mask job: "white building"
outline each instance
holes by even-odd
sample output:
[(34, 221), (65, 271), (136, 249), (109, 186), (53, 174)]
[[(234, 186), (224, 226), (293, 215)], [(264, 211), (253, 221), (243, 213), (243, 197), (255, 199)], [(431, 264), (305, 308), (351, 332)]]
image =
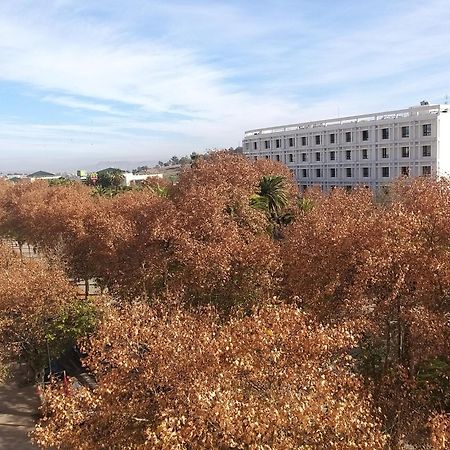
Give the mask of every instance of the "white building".
[(163, 174), (159, 173), (145, 174), (135, 174), (127, 172), (126, 172), (122, 175), (124, 175), (124, 181), (126, 186), (129, 186), (143, 183), (143, 182), (149, 178), (163, 178)]
[(332, 187), (368, 186), (376, 190), (401, 176), (416, 176), (429, 175), (440, 176), (450, 174), (450, 120), (449, 105), (426, 105), (392, 111), (266, 128), (247, 131), (243, 140), (243, 150), (247, 157), (254, 159), (266, 158), (285, 163), (292, 171), (300, 187), (304, 188), (317, 185), (328, 191)]

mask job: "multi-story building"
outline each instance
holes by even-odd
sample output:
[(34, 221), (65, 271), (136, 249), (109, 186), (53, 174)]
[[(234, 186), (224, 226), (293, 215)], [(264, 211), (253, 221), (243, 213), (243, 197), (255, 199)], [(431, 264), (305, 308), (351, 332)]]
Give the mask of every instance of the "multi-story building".
[(375, 190), (402, 176), (421, 176), (425, 175), (442, 176), (450, 174), (450, 118), (449, 105), (435, 105), (421, 104), (407, 109), (288, 125), (247, 131), (243, 140), (243, 150), (247, 157), (254, 159), (264, 158), (282, 162), (289, 166), (301, 188), (305, 188), (316, 185), (326, 190), (337, 187), (367, 186)]

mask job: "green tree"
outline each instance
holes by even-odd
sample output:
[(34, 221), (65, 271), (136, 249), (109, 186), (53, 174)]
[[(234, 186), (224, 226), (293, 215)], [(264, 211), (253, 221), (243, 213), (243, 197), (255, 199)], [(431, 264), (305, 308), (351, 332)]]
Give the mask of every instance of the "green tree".
[(117, 189), (124, 184), (125, 178), (122, 170), (118, 169), (106, 169), (108, 170), (98, 172), (98, 179), (97, 184), (103, 188), (112, 188)]
[(49, 186), (66, 186), (74, 184), (74, 180), (73, 180), (67, 178), (61, 177), (57, 179), (52, 179), (48, 181)]

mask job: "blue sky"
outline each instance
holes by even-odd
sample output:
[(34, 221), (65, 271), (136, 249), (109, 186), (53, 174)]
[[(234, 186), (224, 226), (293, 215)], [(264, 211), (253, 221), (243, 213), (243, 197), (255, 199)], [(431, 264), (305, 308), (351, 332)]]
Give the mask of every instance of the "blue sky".
[(0, 171), (47, 169), (53, 171), (88, 166), (100, 161), (112, 160), (155, 161), (210, 148), (234, 147), (240, 144), (244, 130), (259, 127), (412, 106), (423, 99), (438, 103), (450, 92), (450, 11), (448, 0), (410, 1), (297, 0), (221, 1), (186, 0), (167, 1), (137, 0), (52, 0), (15, 1), (0, 0)]

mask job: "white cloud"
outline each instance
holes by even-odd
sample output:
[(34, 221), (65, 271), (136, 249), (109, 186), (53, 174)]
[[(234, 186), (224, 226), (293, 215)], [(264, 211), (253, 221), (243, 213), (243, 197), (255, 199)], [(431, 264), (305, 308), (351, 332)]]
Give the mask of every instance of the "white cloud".
[(72, 97), (63, 96), (47, 95), (42, 98), (42, 100), (48, 102), (67, 107), (77, 109), (82, 109), (98, 112), (116, 115), (123, 115), (124, 113), (118, 110), (113, 109), (110, 105), (108, 105), (101, 103), (94, 103)]

